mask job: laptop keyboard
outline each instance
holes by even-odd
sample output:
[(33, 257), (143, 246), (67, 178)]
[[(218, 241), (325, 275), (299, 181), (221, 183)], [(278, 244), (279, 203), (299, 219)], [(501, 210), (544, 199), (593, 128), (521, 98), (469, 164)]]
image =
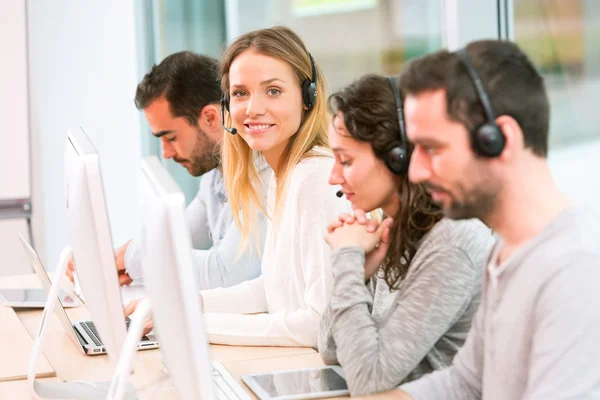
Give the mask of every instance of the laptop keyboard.
[(213, 369), (213, 380), (215, 384), (214, 386), (215, 395), (218, 400), (223, 400), (238, 399), (238, 396), (230, 389), (228, 384), (223, 378), (219, 372)]
[[(131, 323), (131, 321), (129, 317), (128, 316), (125, 321), (126, 323), (126, 328), (128, 331)], [(150, 340), (145, 334), (140, 341), (150, 341)]]
[(95, 326), (93, 322), (89, 321), (90, 322), (85, 322), (81, 323), (81, 326), (92, 340), (96, 346), (102, 346), (102, 342), (101, 342), (97, 331)]
[(220, 371), (213, 367), (212, 372), (212, 376), (214, 384), (215, 395), (216, 399), (221, 400), (235, 400), (240, 398), (221, 374)]
[[(100, 338), (94, 323), (91, 321), (87, 321), (80, 324), (89, 336), (92, 340), (96, 346), (101, 346), (103, 345)], [(128, 330), (131, 322), (129, 318), (126, 318), (126, 327)], [(143, 336), (141, 341), (151, 341), (147, 336)]]
[(237, 399), (237, 395), (236, 397), (230, 397), (222, 390), (220, 386), (216, 385), (215, 386), (215, 395), (216, 399), (221, 400), (226, 400)]

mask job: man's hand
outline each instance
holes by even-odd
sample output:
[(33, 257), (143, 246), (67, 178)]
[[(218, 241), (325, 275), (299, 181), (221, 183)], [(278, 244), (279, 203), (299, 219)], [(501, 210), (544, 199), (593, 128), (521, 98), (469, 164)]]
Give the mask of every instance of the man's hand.
[[(127, 285), (131, 284), (133, 281), (126, 271), (124, 261), (124, 256), (130, 241), (129, 241), (115, 251), (115, 262), (118, 274), (120, 286)], [(66, 275), (73, 284), (74, 282), (75, 265), (72, 254), (68, 257), (68, 262), (66, 270)]]
[(115, 262), (119, 278), (119, 283), (121, 286), (126, 285), (130, 285), (133, 281), (126, 271), (124, 260), (125, 253), (129, 244), (131, 243), (131, 239), (122, 246), (115, 251)]
[(71, 253), (68, 258), (68, 261), (66, 270), (66, 274), (69, 279), (72, 283), (74, 283), (74, 279), (75, 267), (73, 259), (72, 253)]
[[(132, 301), (125, 306), (124, 309), (125, 318), (129, 317), (136, 309), (138, 304), (142, 299), (143, 298), (140, 298)], [(142, 336), (144, 336), (148, 334), (153, 328), (153, 323), (150, 315), (146, 320), (145, 322), (143, 331)]]

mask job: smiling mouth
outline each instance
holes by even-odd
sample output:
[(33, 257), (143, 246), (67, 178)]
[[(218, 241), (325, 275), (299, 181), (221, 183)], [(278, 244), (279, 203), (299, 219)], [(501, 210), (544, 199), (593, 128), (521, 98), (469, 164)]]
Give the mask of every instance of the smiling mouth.
[(273, 124), (245, 124), (246, 130), (250, 132), (251, 133), (261, 133), (266, 131), (271, 127), (275, 125)]

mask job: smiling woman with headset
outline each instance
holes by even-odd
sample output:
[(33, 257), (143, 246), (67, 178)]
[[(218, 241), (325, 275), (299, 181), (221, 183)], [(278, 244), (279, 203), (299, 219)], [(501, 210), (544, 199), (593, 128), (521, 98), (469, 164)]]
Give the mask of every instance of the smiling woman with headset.
[[(326, 180), (334, 162), (332, 153), (327, 147), (327, 122), (324, 80), (319, 68), (299, 37), (287, 27), (273, 27), (244, 34), (235, 40), (226, 51), (221, 65), (223, 97), (221, 104), (224, 112), (228, 110), (228, 120), (222, 146), (223, 173), (232, 213), (242, 235), (243, 247), (250, 245), (250, 239), (257, 230), (257, 213), (263, 211), (267, 216), (267, 230), (262, 263), (262, 276), (230, 288), (201, 291), (209, 340), (214, 343), (241, 345), (316, 346), (318, 324), (331, 292), (331, 250), (324, 240), (327, 222), (351, 207), (346, 200), (338, 198)], [(260, 182), (253, 162), (256, 152), (263, 156), (275, 172), (269, 183), (266, 208), (257, 189)]]
[[(318, 349), (326, 363), (339, 363), (343, 367), (351, 395), (362, 395), (390, 389), (430, 372), (450, 365), (455, 354), (464, 342), (480, 300), (480, 289), (483, 270), (493, 242), (492, 232), (477, 220), (455, 221), (446, 218), (423, 186), (409, 182), (408, 169), (412, 146), (407, 142), (400, 94), (397, 87), (397, 77), (387, 78), (375, 75), (367, 75), (331, 96), (329, 102), (333, 115), (329, 130), (329, 143), (334, 152), (336, 161), (330, 177), (330, 184), (342, 186), (342, 191), (352, 203), (355, 216), (342, 215), (328, 227), (327, 240), (333, 250), (334, 287), (329, 305), (320, 324)], [(381, 224), (364, 218), (365, 213), (381, 208), (387, 217)]]

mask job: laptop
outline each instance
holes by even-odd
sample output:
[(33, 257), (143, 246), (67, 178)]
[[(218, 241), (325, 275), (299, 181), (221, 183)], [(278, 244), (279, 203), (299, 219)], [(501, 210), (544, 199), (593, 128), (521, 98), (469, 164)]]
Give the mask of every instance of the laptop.
[[(84, 354), (89, 355), (100, 355), (107, 354), (106, 349), (92, 321), (71, 321), (60, 301), (57, 300), (55, 310), (56, 314), (65, 331), (79, 350)], [(51, 287), (51, 281), (37, 253), (23, 236), (19, 234), (21, 243), (29, 260), (48, 295)], [(159, 347), (155, 335), (146, 335), (138, 345), (138, 350), (144, 350), (155, 349)], [(129, 324), (129, 318), (125, 323)]]

